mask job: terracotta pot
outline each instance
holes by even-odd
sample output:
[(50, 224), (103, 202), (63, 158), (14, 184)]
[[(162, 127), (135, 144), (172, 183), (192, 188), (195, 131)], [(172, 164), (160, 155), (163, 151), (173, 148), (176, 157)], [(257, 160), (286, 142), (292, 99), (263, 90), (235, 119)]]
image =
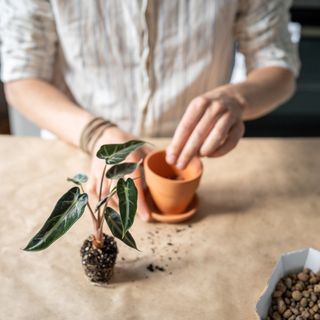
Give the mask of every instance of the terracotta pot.
[(161, 150), (150, 153), (145, 159), (144, 163), (145, 179), (154, 203), (163, 214), (175, 214), (184, 213), (188, 206), (194, 198), (197, 188), (199, 184), (203, 169), (201, 161), (198, 157), (194, 158), (185, 169), (181, 170), (178, 169), (174, 166), (168, 164), (165, 160), (165, 150)]

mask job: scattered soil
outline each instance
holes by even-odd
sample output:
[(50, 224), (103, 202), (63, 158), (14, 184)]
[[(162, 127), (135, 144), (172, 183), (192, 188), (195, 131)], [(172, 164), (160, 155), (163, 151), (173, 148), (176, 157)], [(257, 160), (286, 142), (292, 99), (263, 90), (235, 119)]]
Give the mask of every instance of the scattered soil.
[(83, 268), (90, 281), (94, 283), (108, 283), (111, 278), (113, 274), (113, 270), (116, 260), (118, 252), (117, 245), (114, 238), (110, 236), (104, 234), (104, 240), (102, 248), (98, 249), (95, 248), (92, 243), (93, 237), (91, 236), (86, 240), (84, 242), (80, 250)]
[(154, 272), (154, 268), (153, 264), (149, 264), (146, 268), (148, 271), (153, 272)]
[(302, 272), (290, 274), (283, 278), (279, 281), (273, 294), (271, 304), (268, 315), (267, 320), (280, 320), (284, 319), (293, 320), (320, 320), (320, 272), (315, 273), (308, 269), (304, 269)]
[(146, 267), (147, 270), (151, 272), (155, 272), (157, 270), (163, 272), (166, 270), (165, 268), (157, 265), (153, 265), (152, 263), (150, 264)]
[[(173, 234), (175, 233), (190, 232), (190, 228), (192, 228), (192, 224), (187, 224), (189, 225), (183, 226), (175, 227), (169, 231), (165, 234), (162, 233), (161, 229), (156, 228), (156, 229), (152, 231), (148, 231), (146, 238), (142, 238), (139, 240), (147, 240), (148, 245), (150, 249), (151, 257), (153, 260), (146, 266), (146, 270), (152, 273), (157, 271), (164, 272), (170, 275), (173, 273), (170, 269), (170, 264), (174, 261), (178, 261), (182, 260), (180, 256), (181, 246), (174, 241), (178, 235)], [(159, 250), (158, 246), (159, 244), (163, 245), (164, 238), (166, 238), (166, 247), (161, 249), (163, 255), (159, 255)]]
[(165, 271), (165, 268), (161, 267), (156, 265), (155, 268), (157, 270), (163, 272)]
[[(190, 240), (192, 240), (192, 229), (192, 223), (187, 225), (175, 226), (166, 232), (164, 233), (162, 228), (157, 226), (152, 230), (147, 231), (146, 235), (140, 238), (137, 242), (142, 242), (147, 249), (145, 252), (148, 258), (147, 262), (144, 266), (145, 270), (144, 278), (148, 279), (157, 274), (163, 273), (168, 275), (172, 275), (173, 271), (171, 268), (172, 264), (175, 264), (174, 269), (178, 268), (181, 263), (177, 264), (178, 261), (183, 261), (183, 254), (187, 253), (186, 248), (180, 245), (181, 238), (180, 233), (187, 232), (190, 234)], [(122, 261), (129, 261), (122, 256), (118, 259)], [(140, 260), (138, 256), (134, 261)], [(187, 245), (192, 247), (192, 242)]]

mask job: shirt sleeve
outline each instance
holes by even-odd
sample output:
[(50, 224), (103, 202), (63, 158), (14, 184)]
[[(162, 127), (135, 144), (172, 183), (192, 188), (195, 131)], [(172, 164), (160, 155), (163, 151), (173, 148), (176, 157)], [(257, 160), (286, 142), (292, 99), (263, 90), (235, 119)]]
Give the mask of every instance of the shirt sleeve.
[(272, 66), (277, 66), (290, 69), (297, 78), (299, 72), (300, 66), (296, 44), (292, 42), (290, 33), (288, 29), (290, 0), (240, 0), (239, 8), (235, 25), (235, 37), (238, 42), (240, 52), (244, 54), (247, 68), (247, 73), (258, 68)]
[(50, 2), (45, 0), (0, 0), (0, 20), (1, 54), (1, 79), (4, 82), (26, 78), (39, 78), (49, 81), (52, 79), (57, 39), (56, 31)]

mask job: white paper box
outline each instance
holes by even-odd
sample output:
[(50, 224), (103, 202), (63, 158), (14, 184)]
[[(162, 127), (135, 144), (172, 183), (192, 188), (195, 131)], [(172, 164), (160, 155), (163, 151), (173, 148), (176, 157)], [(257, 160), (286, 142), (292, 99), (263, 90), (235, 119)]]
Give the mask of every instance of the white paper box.
[(258, 315), (260, 320), (266, 320), (268, 313), (269, 306), (270, 308), (272, 294), (279, 280), (285, 276), (289, 273), (301, 271), (305, 268), (309, 268), (314, 272), (318, 272), (320, 269), (320, 251), (310, 248), (286, 253), (282, 255), (274, 268), (268, 282), (267, 287), (260, 298), (256, 306), (256, 311)]

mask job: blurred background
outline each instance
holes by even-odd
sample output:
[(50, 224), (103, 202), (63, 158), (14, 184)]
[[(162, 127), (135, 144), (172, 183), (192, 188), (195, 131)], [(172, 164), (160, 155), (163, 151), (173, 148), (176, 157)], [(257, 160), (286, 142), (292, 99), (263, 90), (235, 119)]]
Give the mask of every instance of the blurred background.
[[(294, 41), (299, 43), (299, 50), (302, 66), (299, 78), (297, 84), (297, 90), (293, 98), (272, 113), (260, 119), (246, 123), (246, 132), (245, 136), (252, 137), (305, 137), (320, 136), (320, 25), (320, 0), (294, 0), (291, 10), (292, 22), (289, 27)], [(39, 135), (41, 131), (33, 125), (12, 108), (8, 108), (5, 100), (2, 83), (0, 83), (0, 134), (31, 135)], [(241, 81), (245, 76), (245, 68), (242, 54), (236, 53), (231, 81), (236, 82)]]

